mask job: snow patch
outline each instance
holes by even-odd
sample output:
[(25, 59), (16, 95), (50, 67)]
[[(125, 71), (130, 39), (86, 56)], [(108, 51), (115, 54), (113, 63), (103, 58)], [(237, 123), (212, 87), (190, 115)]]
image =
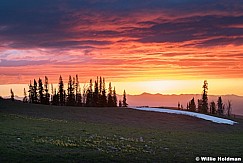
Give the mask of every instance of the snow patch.
[(200, 118), (202, 119), (211, 121), (215, 123), (219, 123), (233, 125), (237, 123), (237, 122), (227, 119), (217, 117), (209, 115), (207, 115), (199, 113), (192, 112), (179, 110), (175, 110), (160, 108), (141, 107), (130, 107), (130, 108), (138, 110), (148, 111), (159, 112), (167, 113), (178, 114), (186, 115), (195, 117)]

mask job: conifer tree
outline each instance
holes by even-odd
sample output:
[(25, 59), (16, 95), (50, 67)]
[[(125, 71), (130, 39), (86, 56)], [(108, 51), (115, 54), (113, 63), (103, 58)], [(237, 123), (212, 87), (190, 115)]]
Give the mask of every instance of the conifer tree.
[(111, 107), (115, 105), (113, 103), (112, 92), (113, 94), (112, 89), (111, 83), (110, 81), (108, 90), (108, 94), (107, 99), (108, 97), (107, 101), (108, 107)]
[(42, 80), (39, 78), (38, 83), (38, 94), (39, 98), (38, 101), (40, 104), (44, 104), (44, 100), (45, 102), (44, 97), (44, 93), (42, 92), (44, 92)]
[(102, 89), (101, 102), (101, 106), (105, 107), (106, 105), (107, 107), (107, 102), (106, 91), (105, 78), (103, 78), (102, 85)]
[(87, 89), (86, 84), (84, 84), (83, 89), (82, 93), (83, 91), (82, 99), (82, 105), (84, 106), (88, 106), (86, 105), (87, 95)]
[(37, 83), (35, 79), (34, 78), (34, 83), (32, 91), (33, 91), (33, 103), (37, 104), (38, 102), (38, 96), (37, 89), (38, 91), (37, 87)]
[(91, 107), (92, 105), (92, 94), (90, 90), (89, 88), (86, 92), (86, 102), (85, 100), (86, 106)]
[(29, 103), (33, 103), (34, 95), (33, 91), (33, 87), (31, 81), (30, 82), (29, 89), (28, 93), (29, 91)]
[(59, 96), (56, 90), (56, 87), (53, 94), (53, 99), (52, 97), (53, 101), (52, 99), (52, 105), (59, 105)]
[(223, 115), (224, 111), (223, 108), (223, 104), (221, 96), (218, 98), (217, 104), (218, 106), (218, 113), (219, 115)]
[(230, 117), (232, 110), (232, 104), (230, 100), (228, 100), (228, 103), (226, 108), (227, 116)]
[(64, 107), (67, 103), (67, 95), (66, 90), (64, 90), (63, 95), (63, 99), (64, 99), (63, 103)]
[(194, 97), (193, 98), (189, 103), (189, 111), (195, 112), (196, 110), (196, 106), (195, 102)]
[(117, 107), (117, 97), (115, 88), (114, 86), (113, 94), (112, 99), (113, 97), (113, 106), (116, 107)]
[(26, 94), (26, 89), (24, 87), (24, 95), (23, 102), (26, 103), (28, 102), (27, 93)]
[[(93, 96), (93, 98), (94, 104), (92, 105), (96, 107), (99, 106), (99, 92), (98, 81), (96, 81), (95, 82)], [(97, 79), (98, 80), (98, 76)]]
[(10, 89), (10, 92), (11, 96), (10, 97), (11, 101), (14, 101), (14, 93), (12, 89)]
[(58, 93), (59, 101), (59, 105), (63, 106), (64, 104), (64, 99), (65, 101), (64, 96), (64, 85), (61, 75), (59, 78), (59, 88)]
[(213, 100), (210, 104), (210, 113), (212, 114), (216, 114), (216, 105), (214, 101)]
[(119, 107), (122, 107), (122, 102), (123, 101), (119, 100)]
[(90, 79), (90, 83), (89, 86), (90, 92), (94, 93), (93, 92), (93, 84), (92, 79)]
[(54, 93), (53, 84), (51, 84), (51, 92), (50, 99), (52, 105), (53, 103), (53, 99)]
[(44, 89), (45, 93), (44, 100), (46, 102), (43, 102), (47, 105), (51, 104), (50, 103), (49, 100), (50, 102), (50, 96), (49, 92), (48, 79), (46, 75), (45, 78)]
[(76, 75), (76, 82), (75, 86), (76, 100), (76, 105), (78, 106), (82, 106), (82, 101), (81, 90), (78, 78), (78, 75)]
[(208, 85), (207, 80), (204, 80), (204, 83), (202, 88), (203, 88), (202, 103), (202, 108), (201, 112), (205, 114), (206, 113), (208, 112), (208, 99), (207, 95)]
[(76, 73), (76, 77), (75, 80), (76, 78), (74, 87), (75, 97), (75, 101), (77, 101), (77, 97), (79, 89), (79, 83), (78, 76)]
[(87, 96), (86, 101), (86, 106), (90, 106), (89, 107), (93, 106), (93, 102), (94, 104), (93, 99), (93, 91), (92, 86), (93, 88), (92, 79), (90, 79), (90, 83), (89, 87), (87, 91), (87, 95), (85, 96)]
[(126, 91), (124, 89), (123, 98), (122, 105), (123, 107), (127, 107), (128, 105), (126, 101), (127, 101), (126, 96)]
[(202, 99), (198, 99), (198, 112), (202, 112)]
[(76, 105), (78, 106), (82, 106), (82, 101), (81, 88), (79, 88), (76, 98)]
[(70, 106), (74, 106), (76, 102), (75, 102), (74, 87), (73, 83), (72, 78), (73, 77), (69, 76), (68, 88), (67, 99), (67, 105)]
[(99, 86), (99, 93), (101, 96), (103, 88), (102, 77), (100, 75)]
[(73, 97), (74, 105), (73, 106), (77, 105), (76, 104), (76, 88), (75, 90), (76, 84), (76, 80), (75, 79), (77, 78), (73, 77), (72, 83), (73, 91)]
[[(102, 107), (103, 103), (102, 105), (103, 101), (102, 103), (102, 90), (103, 86), (102, 81), (102, 79), (101, 76), (98, 82), (99, 86), (99, 88), (98, 93), (99, 91), (98, 96), (98, 106)], [(98, 77), (97, 79), (98, 80)]]

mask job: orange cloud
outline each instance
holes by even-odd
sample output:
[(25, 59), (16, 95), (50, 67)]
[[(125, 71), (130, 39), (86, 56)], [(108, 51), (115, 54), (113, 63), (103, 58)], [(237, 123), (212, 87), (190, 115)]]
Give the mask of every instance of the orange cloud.
[[(16, 9), (15, 16), (10, 17), (18, 23), (10, 22), (8, 16), (0, 19), (3, 25), (0, 25), (0, 84), (14, 83), (27, 83), (34, 78), (48, 76), (51, 82), (57, 82), (59, 75), (65, 76), (79, 74), (81, 80), (85, 82), (90, 78), (97, 76), (104, 76), (115, 81), (127, 81), (177, 79), (234, 78), (243, 78), (242, 69), (243, 71), (243, 33), (242, 22), (243, 14), (241, 8), (241, 3), (237, 5), (228, 4), (235, 11), (234, 13), (224, 10), (216, 9), (207, 4), (201, 5), (202, 2), (192, 3), (181, 2), (181, 3), (153, 1), (147, 3), (148, 7), (131, 1), (126, 5), (118, 1), (94, 2), (75, 2), (76, 6), (72, 5), (67, 2), (59, 4), (58, 8), (53, 7), (51, 11), (42, 10), (30, 11), (35, 13), (33, 18), (27, 18), (24, 12)], [(107, 7), (107, 10), (98, 8), (100, 3)], [(121, 9), (118, 8), (114, 9), (120, 3)], [(228, 5), (223, 3), (222, 6)], [(89, 6), (84, 8), (81, 6)], [(140, 8), (136, 7), (138, 4)]]

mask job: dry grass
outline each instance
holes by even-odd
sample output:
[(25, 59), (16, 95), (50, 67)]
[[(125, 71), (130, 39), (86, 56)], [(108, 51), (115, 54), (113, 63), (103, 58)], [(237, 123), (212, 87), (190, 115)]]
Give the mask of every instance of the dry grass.
[(23, 162), (44, 162), (64, 162), (68, 161), (75, 162), (124, 162), (128, 161), (139, 162), (193, 162), (196, 156), (221, 156), (242, 157), (243, 132), (242, 119), (234, 119), (241, 123), (234, 126), (219, 124), (187, 116), (162, 113), (148, 112), (134, 110), (127, 108), (88, 108), (66, 107), (36, 105), (0, 100), (0, 162), (14, 162), (18, 161)]

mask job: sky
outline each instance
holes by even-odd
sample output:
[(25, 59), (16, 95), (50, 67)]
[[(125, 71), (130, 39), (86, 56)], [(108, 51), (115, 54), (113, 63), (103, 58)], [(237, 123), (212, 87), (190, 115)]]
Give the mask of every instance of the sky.
[(115, 0), (47, 0), (36, 1), (30, 0), (1, 0), (0, 6), (0, 95), (7, 95), (11, 87), (16, 88), (19, 96), (30, 80), (41, 78), (48, 76), (50, 83), (57, 83), (59, 76), (63, 76), (65, 83), (68, 79), (68, 75), (79, 75), (80, 82), (88, 83), (90, 78), (94, 79), (99, 75), (114, 83), (120, 95), (125, 88), (129, 94), (138, 94), (144, 92), (169, 94), (192, 93), (201, 93), (204, 79), (208, 80), (210, 94), (232, 94), (243, 95), (242, 85), (243, 81), (243, 1), (237, 0), (232, 1), (220, 0), (202, 0), (198, 1), (192, 0)]

